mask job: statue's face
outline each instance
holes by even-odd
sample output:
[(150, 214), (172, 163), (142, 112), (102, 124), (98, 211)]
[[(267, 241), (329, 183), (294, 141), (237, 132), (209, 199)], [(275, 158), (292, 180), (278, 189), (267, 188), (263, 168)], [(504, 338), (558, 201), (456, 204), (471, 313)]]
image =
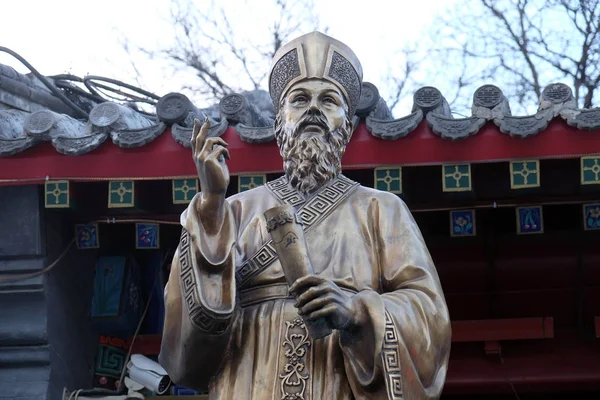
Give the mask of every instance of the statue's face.
[(284, 99), (282, 108), (283, 120), (286, 130), (297, 130), (302, 138), (307, 138), (316, 135), (325, 135), (330, 132), (339, 130), (344, 124), (347, 116), (347, 107), (345, 99), (339, 89), (333, 84), (324, 80), (312, 79), (294, 84), (287, 93)]
[(347, 115), (347, 104), (339, 89), (333, 84), (323, 80), (314, 79), (297, 83), (290, 88), (283, 100), (275, 121), (275, 134), (284, 162), (284, 171), (291, 185), (295, 187), (304, 193), (311, 193), (333, 178), (341, 171), (341, 159), (352, 134), (352, 123)]

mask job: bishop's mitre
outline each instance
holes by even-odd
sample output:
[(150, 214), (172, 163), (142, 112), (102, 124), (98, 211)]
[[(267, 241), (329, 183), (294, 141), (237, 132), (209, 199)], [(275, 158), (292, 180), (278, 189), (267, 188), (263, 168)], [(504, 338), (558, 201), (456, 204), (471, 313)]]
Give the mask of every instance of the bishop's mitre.
[(269, 91), (276, 112), (278, 112), (281, 100), (293, 84), (300, 81), (314, 78), (327, 80), (337, 86), (343, 94), (349, 107), (348, 113), (349, 117), (353, 116), (360, 99), (362, 76), (362, 67), (357, 57), (351, 49), (343, 43), (322, 33), (316, 31), (296, 38), (280, 48), (275, 54), (269, 76)]

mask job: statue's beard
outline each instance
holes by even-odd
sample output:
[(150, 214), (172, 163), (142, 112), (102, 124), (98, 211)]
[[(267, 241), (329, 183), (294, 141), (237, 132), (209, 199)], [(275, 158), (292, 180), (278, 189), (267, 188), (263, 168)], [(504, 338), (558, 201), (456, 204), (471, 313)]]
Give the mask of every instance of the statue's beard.
[(290, 185), (304, 194), (311, 193), (321, 187), (340, 173), (341, 169), (341, 160), (348, 142), (352, 133), (352, 122), (347, 118), (341, 128), (331, 132), (328, 127), (326, 135), (316, 135), (306, 138), (301, 137), (301, 132), (306, 121), (310, 119), (317, 120), (324, 128), (328, 125), (322, 116), (306, 116), (293, 127), (287, 128), (280, 112), (277, 116), (275, 122), (275, 134), (284, 163), (283, 168)]

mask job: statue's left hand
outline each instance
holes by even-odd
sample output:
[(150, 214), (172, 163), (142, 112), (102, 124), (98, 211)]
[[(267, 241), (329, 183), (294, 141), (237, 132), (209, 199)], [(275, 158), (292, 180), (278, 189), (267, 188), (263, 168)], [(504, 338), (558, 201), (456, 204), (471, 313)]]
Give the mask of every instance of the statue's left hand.
[(308, 320), (314, 320), (325, 316), (331, 323), (333, 328), (340, 330), (351, 330), (358, 327), (358, 308), (352, 296), (348, 295), (337, 285), (331, 280), (315, 275), (307, 275), (297, 280), (290, 288), (290, 292), (294, 294), (298, 294), (295, 305), (300, 315)]

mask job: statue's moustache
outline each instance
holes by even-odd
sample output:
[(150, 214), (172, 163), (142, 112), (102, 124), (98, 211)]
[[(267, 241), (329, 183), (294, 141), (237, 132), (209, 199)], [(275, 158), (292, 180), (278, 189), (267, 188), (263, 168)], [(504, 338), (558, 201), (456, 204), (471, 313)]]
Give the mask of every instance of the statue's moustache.
[(315, 125), (320, 127), (326, 131), (330, 128), (329, 127), (326, 121), (323, 117), (319, 115), (311, 114), (304, 117), (299, 121), (297, 131), (300, 132), (305, 128), (310, 125)]

